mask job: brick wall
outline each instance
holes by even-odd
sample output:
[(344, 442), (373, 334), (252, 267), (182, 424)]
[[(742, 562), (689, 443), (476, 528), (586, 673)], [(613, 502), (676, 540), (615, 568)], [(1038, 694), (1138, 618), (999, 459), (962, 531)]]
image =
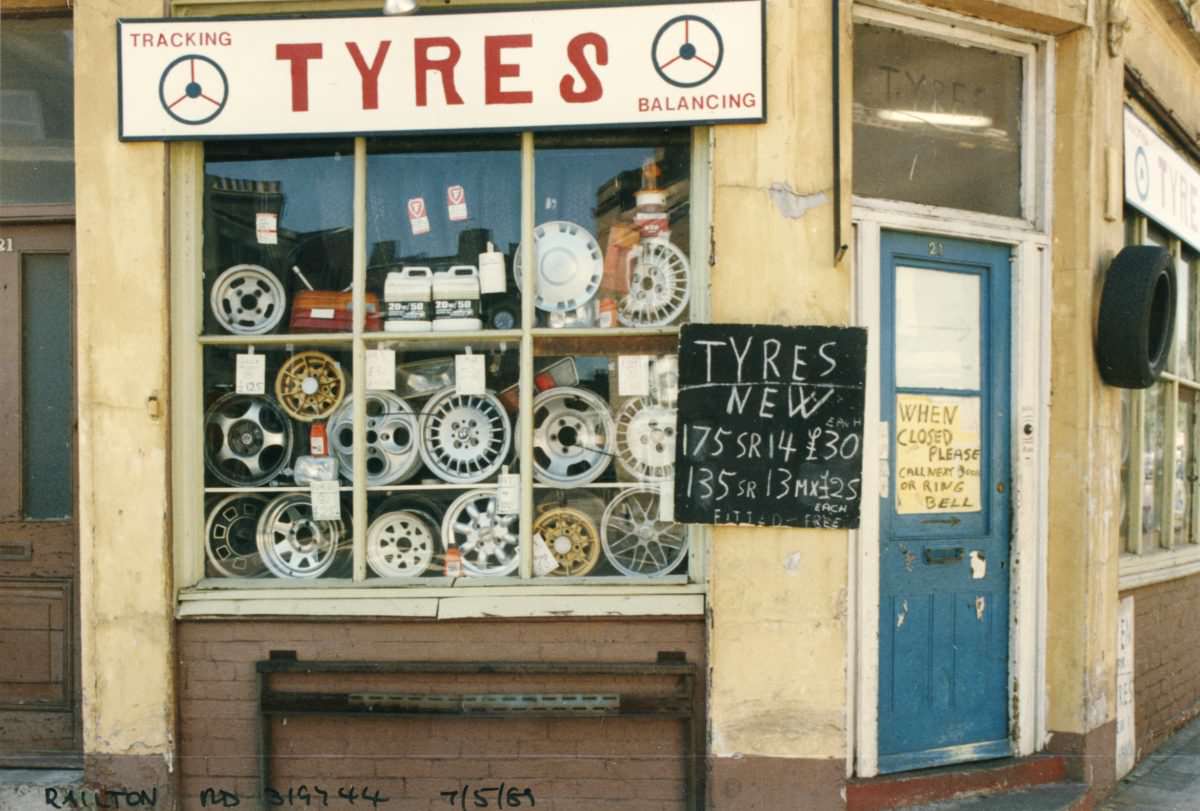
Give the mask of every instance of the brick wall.
[(1166, 738), (1200, 711), (1200, 574), (1125, 592), (1135, 596), (1134, 688), (1137, 755), (1139, 761), (1155, 750)]
[[(675, 811), (684, 807), (685, 726), (679, 721), (618, 719), (530, 720), (443, 718), (400, 719), (293, 716), (272, 723), (272, 781), (282, 808), (372, 809), (369, 801), (348, 802), (353, 788), (359, 795), (365, 787), (389, 799), (379, 810), (396, 811), (460, 808), (460, 800), (443, 794), (469, 788), (465, 808), (475, 808), (475, 790), (493, 788), (480, 796), (492, 807), (531, 807), (524, 797), (515, 798), (524, 805), (496, 805), (494, 788), (531, 790), (539, 809), (594, 809), (598, 811)], [(202, 808), (201, 793), (212, 788), (206, 807), (221, 807), (221, 790), (238, 795), (244, 808), (257, 793), (255, 661), (268, 658), (270, 650), (294, 650), (302, 660), (653, 662), (659, 650), (680, 650), (704, 672), (704, 626), (701, 620), (579, 620), (556, 620), (435, 622), (382, 620), (347, 622), (186, 621), (178, 624), (179, 662), (181, 809)], [(604, 690), (651, 696), (671, 690), (672, 680), (659, 677), (604, 681), (560, 676), (307, 676), (273, 675), (275, 689), (414, 692), (559, 692)]]

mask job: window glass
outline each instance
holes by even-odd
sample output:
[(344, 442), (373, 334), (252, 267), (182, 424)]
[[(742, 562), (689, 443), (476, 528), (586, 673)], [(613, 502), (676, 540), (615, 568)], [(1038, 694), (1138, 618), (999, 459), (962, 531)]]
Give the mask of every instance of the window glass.
[(1176, 462), (1173, 486), (1172, 508), (1174, 527), (1174, 544), (1181, 545), (1189, 543), (1193, 532), (1192, 524), (1194, 489), (1192, 480), (1195, 474), (1195, 394), (1193, 390), (1181, 388), (1176, 417), (1175, 458)]
[(1176, 374), (1189, 379), (1196, 379), (1195, 356), (1197, 327), (1195, 320), (1197, 292), (1195, 288), (1193, 274), (1194, 270), (1182, 255), (1176, 257), (1177, 308), (1175, 325), (1173, 367)]
[(1129, 389), (1121, 389), (1121, 428), (1122, 432), (1120, 482), (1120, 533), (1122, 540), (1122, 548), (1127, 550), (1132, 548), (1132, 539), (1130, 535), (1129, 518), (1129, 504), (1130, 500), (1128, 489), (1132, 426), (1131, 412), (1132, 406), (1132, 395)]
[(73, 479), (74, 385), (71, 329), (63, 321), (72, 310), (69, 259), (65, 254), (28, 254), (22, 256), (22, 387), (23, 501), (25, 517), (37, 520), (69, 518), (73, 511)]
[(1142, 523), (1144, 548), (1157, 546), (1161, 538), (1163, 512), (1160, 497), (1164, 475), (1164, 456), (1167, 451), (1164, 432), (1165, 398), (1169, 388), (1168, 384), (1160, 383), (1145, 392), (1143, 416), (1144, 435), (1143, 442), (1142, 493)]
[(978, 389), (980, 385), (981, 320), (979, 275), (899, 266), (896, 270), (896, 373), (898, 386), (920, 388)]
[(971, 210), (1016, 217), (1021, 215), (1021, 97), (1023, 70), (1022, 58), (867, 24), (854, 25), (854, 192), (860, 195)]
[(0, 26), (0, 192), (0, 205), (70, 203), (74, 201), (73, 98), (73, 33), (71, 17), (16, 19), (6, 18)]
[[(560, 583), (566, 578), (687, 578), (691, 538), (660, 498), (671, 484), (677, 388), (674, 327), (689, 316), (694, 283), (690, 262), (691, 132), (667, 131), (535, 137), (535, 188), (522, 190), (520, 136), (369, 139), (366, 151), (366, 319), (364, 335), (351, 331), (353, 151), (350, 144), (223, 143), (206, 146), (203, 385), (206, 574), (211, 577), (346, 580), (354, 576), (354, 527), (365, 534), (366, 579), (448, 585), (452, 578), (521, 578), (521, 560), (532, 560), (531, 578)], [(525, 192), (537, 201), (533, 251), (536, 320), (521, 324), (521, 209)], [(522, 340), (533, 329), (531, 400), (520, 399)], [(531, 451), (520, 448), (520, 426), (528, 420), (534, 436)], [(531, 494), (502, 478), (505, 471), (525, 476)], [(355, 376), (366, 378), (362, 405), (352, 395)], [(534, 506), (523, 533), (520, 506), (527, 496)], [(366, 511), (355, 513), (353, 495), (365, 489)], [(354, 466), (361, 453), (367, 477), (357, 481)]]

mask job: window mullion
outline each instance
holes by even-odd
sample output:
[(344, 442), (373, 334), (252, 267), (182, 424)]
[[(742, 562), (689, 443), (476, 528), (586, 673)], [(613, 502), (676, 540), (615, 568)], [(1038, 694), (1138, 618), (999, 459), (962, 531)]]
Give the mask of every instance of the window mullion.
[(367, 577), (366, 541), (368, 517), (367, 490), (366, 417), (366, 372), (364, 331), (365, 323), (366, 255), (366, 166), (366, 139), (359, 137), (354, 139), (352, 286), (352, 378), (351, 395), (353, 399), (353, 470), (352, 503), (353, 581), (362, 583)]
[(1161, 546), (1168, 549), (1174, 548), (1175, 508), (1174, 492), (1176, 471), (1179, 461), (1176, 457), (1177, 449), (1176, 439), (1179, 387), (1176, 382), (1166, 382), (1167, 401), (1164, 405), (1164, 446), (1162, 450), (1164, 457), (1164, 473), (1160, 488), (1159, 500), (1162, 505), (1162, 539)]
[[(533, 429), (532, 410), (534, 367), (534, 348), (532, 330), (535, 323), (534, 294), (521, 295), (521, 325), (519, 383), (519, 434), (516, 438), (521, 451), (520, 459), (527, 461), (520, 466), (521, 498), (519, 562), (519, 578), (526, 579), (532, 578), (532, 525), (534, 514), (533, 469)], [(521, 290), (535, 291), (534, 223), (535, 205), (534, 138), (532, 132), (523, 132), (521, 138), (521, 241), (518, 249), (521, 253)]]
[(1128, 552), (1137, 555), (1142, 554), (1142, 524), (1144, 468), (1143, 437), (1144, 428), (1143, 423), (1145, 390), (1130, 391), (1129, 450), (1130, 458), (1127, 468), (1128, 516)]

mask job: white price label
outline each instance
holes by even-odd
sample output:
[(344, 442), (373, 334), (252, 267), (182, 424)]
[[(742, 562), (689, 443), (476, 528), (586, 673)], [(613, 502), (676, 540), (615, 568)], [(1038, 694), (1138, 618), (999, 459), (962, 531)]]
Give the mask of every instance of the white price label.
[(277, 229), (278, 215), (272, 212), (258, 212), (255, 217), (256, 239), (259, 244), (273, 245), (278, 244), (278, 233)]
[(237, 354), (236, 359), (236, 376), (235, 387), (236, 393), (243, 394), (261, 395), (265, 394), (265, 355), (257, 354)]
[(366, 350), (366, 389), (371, 390), (381, 390), (394, 391), (396, 387), (396, 365), (395, 350), (387, 349)]
[(539, 577), (545, 576), (559, 567), (558, 562), (540, 533), (533, 535), (533, 573)]
[(673, 523), (675, 520), (674, 510), (675, 484), (674, 476), (660, 483), (659, 494), (658, 512), (657, 519), (661, 522)]
[(455, 357), (455, 383), (456, 393), (460, 395), (481, 395), (486, 393), (485, 355), (462, 354)]
[(332, 320), (335, 316), (335, 310), (332, 308), (313, 308), (310, 312), (310, 317), (314, 319)]
[(649, 364), (652, 356), (646, 355), (623, 355), (618, 357), (618, 383), (620, 396), (645, 396), (649, 394)]
[(501, 473), (498, 478), (497, 499), (496, 513), (503, 515), (512, 515), (520, 513), (520, 478), (519, 474)]
[(322, 521), (334, 521), (341, 520), (341, 507), (339, 485), (337, 480), (331, 481), (312, 481), (309, 486), (313, 520)]

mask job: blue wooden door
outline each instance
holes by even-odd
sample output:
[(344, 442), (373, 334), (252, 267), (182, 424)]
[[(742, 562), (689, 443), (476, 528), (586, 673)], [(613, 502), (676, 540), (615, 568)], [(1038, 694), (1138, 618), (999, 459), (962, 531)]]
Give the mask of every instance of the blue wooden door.
[(993, 244), (884, 231), (881, 248), (881, 417), (889, 428), (887, 475), (880, 496), (879, 771), (893, 772), (1010, 755), (1008, 715), (1010, 492), (1010, 248)]

